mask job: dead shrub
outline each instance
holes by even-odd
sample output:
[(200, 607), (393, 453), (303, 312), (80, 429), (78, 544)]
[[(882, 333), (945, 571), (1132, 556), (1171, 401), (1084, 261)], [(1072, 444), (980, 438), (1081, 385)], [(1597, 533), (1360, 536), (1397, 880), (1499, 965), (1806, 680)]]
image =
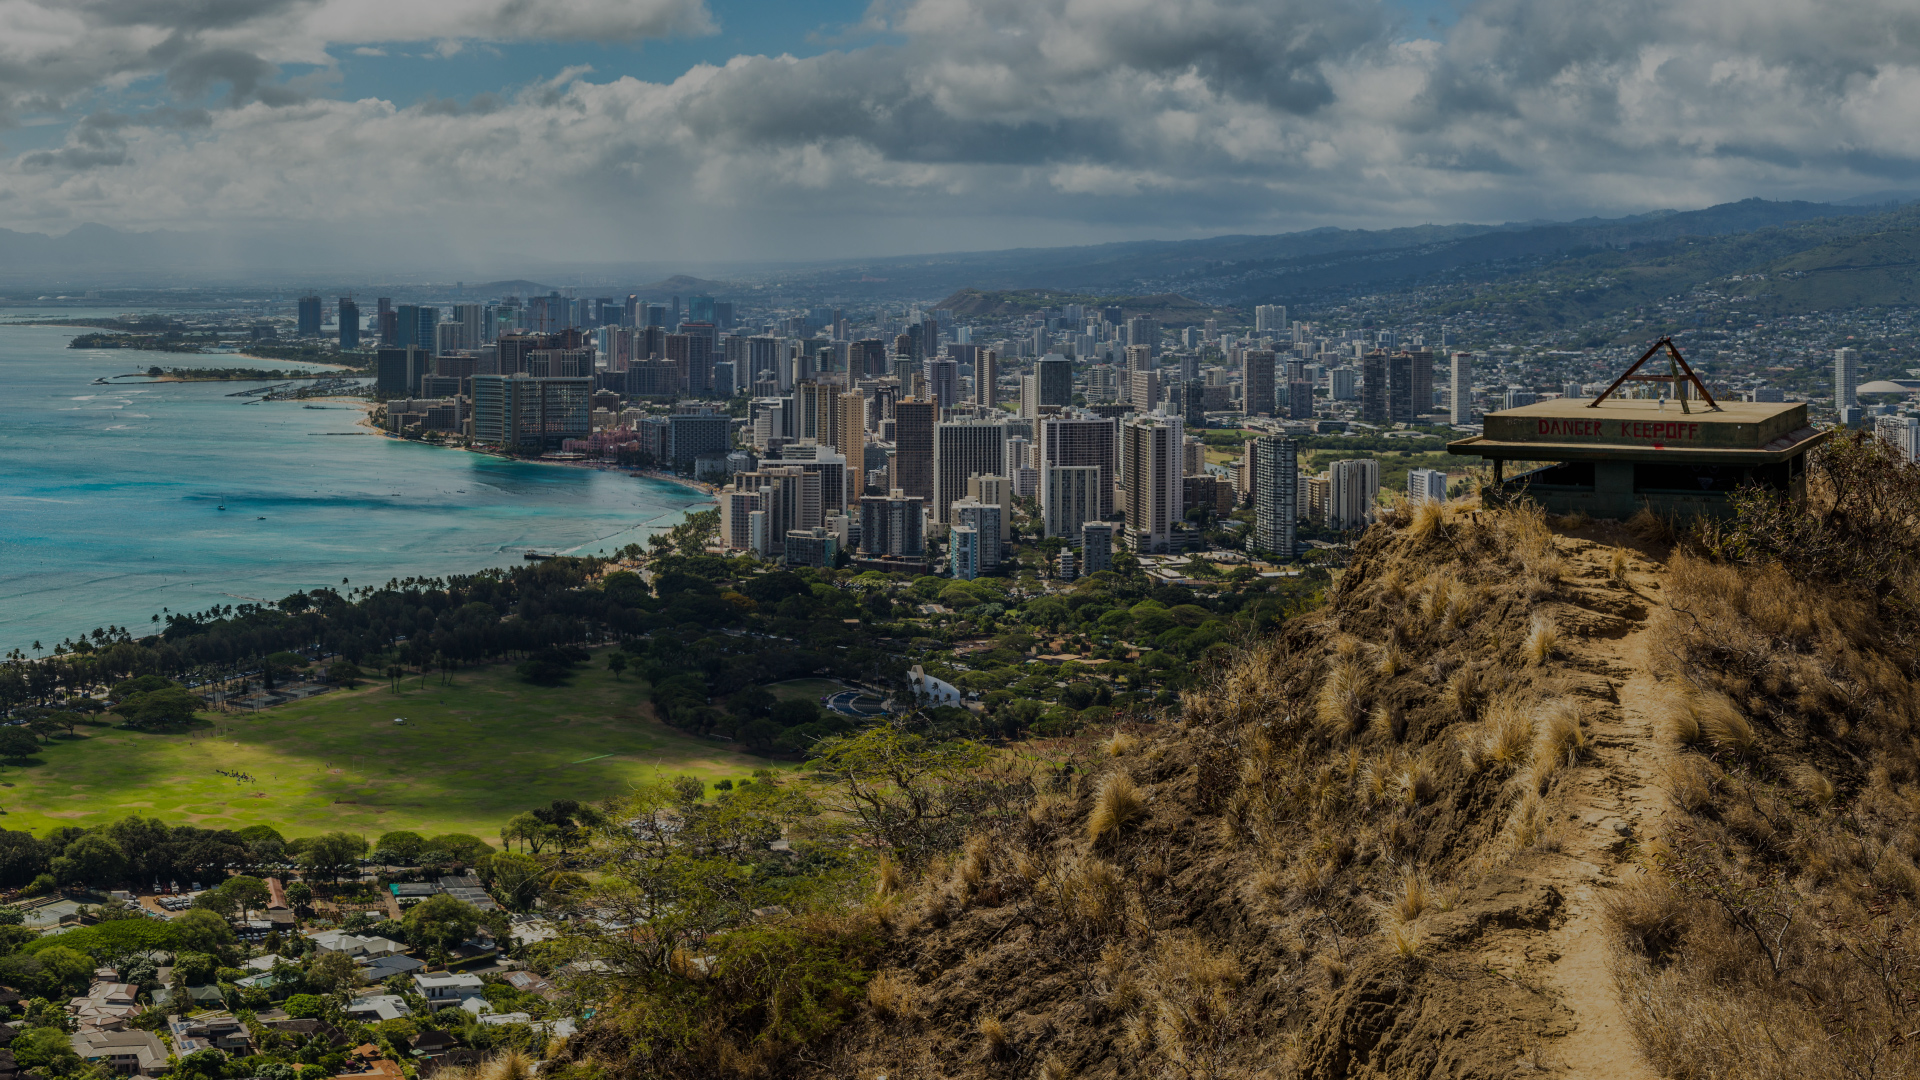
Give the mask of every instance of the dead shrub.
[(1793, 786), (1809, 799), (1815, 805), (1823, 808), (1832, 804), (1836, 797), (1837, 792), (1834, 784), (1817, 769), (1807, 764), (1801, 764), (1790, 769), (1788, 775)]
[(1145, 814), (1146, 807), (1131, 777), (1124, 772), (1117, 772), (1108, 776), (1099, 787), (1086, 823), (1086, 833), (1089, 844), (1096, 845), (1115, 837), (1128, 826)]
[(980, 1018), (977, 1024), (977, 1030), (981, 1038), (983, 1050), (987, 1059), (998, 1061), (1009, 1056), (1011, 1048), (1007, 1031), (1003, 1022), (995, 1016), (985, 1015)]
[(1337, 657), (1330, 666), (1316, 702), (1316, 715), (1322, 729), (1331, 737), (1343, 737), (1353, 734), (1363, 717), (1363, 697), (1365, 689), (1365, 678), (1357, 659), (1350, 657)]
[(874, 976), (867, 984), (867, 1001), (874, 1012), (884, 1020), (911, 1020), (923, 1014), (923, 993), (910, 975), (893, 971), (882, 971)]
[(1454, 510), (1452, 504), (1437, 499), (1423, 499), (1413, 505), (1406, 531), (1408, 535), (1416, 545), (1425, 546), (1444, 533), (1453, 520)]
[(1407, 870), (1401, 877), (1400, 886), (1395, 896), (1385, 907), (1390, 917), (1401, 924), (1417, 922), (1433, 904), (1433, 894), (1431, 886), (1425, 875), (1413, 870)]
[(1706, 762), (1694, 757), (1679, 757), (1667, 762), (1662, 771), (1665, 789), (1673, 805), (1689, 814), (1696, 814), (1711, 804), (1713, 794), (1711, 768)]
[(1630, 560), (1627, 550), (1623, 547), (1616, 546), (1609, 552), (1608, 569), (1608, 576), (1615, 581), (1626, 581), (1630, 567)]
[(1532, 617), (1529, 630), (1522, 646), (1522, 653), (1527, 662), (1533, 665), (1543, 664), (1557, 654), (1560, 649), (1560, 634), (1552, 620), (1542, 613), (1537, 613)]
[(1655, 961), (1663, 960), (1680, 941), (1685, 929), (1690, 902), (1671, 889), (1661, 877), (1654, 876), (1604, 894), (1601, 899), (1602, 917), (1607, 927), (1622, 941), (1639, 954)]
[(1123, 731), (1116, 731), (1101, 743), (1101, 749), (1110, 757), (1121, 757), (1135, 750), (1138, 745), (1138, 740), (1130, 734)]
[(902, 873), (897, 863), (888, 855), (883, 853), (876, 864), (875, 875), (875, 891), (878, 896), (887, 896), (897, 893), (902, 887)]

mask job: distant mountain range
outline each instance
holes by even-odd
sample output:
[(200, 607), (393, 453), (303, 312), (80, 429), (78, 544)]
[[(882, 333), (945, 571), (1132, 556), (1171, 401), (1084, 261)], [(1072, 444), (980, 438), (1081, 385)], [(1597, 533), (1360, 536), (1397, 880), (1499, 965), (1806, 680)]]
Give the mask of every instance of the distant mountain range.
[[(795, 263), (715, 265), (708, 276), (663, 275), (660, 267), (528, 265), (557, 284), (524, 279), (461, 283), (460, 296), (539, 295), (561, 287), (576, 295), (639, 296), (652, 303), (695, 295), (800, 302), (941, 301), (972, 315), (1019, 308), (1034, 300), (1117, 298), (1174, 315), (1272, 302), (1308, 305), (1351, 293), (1391, 290), (1466, 276), (1495, 279), (1569, 261), (1636, 267), (1645, 288), (1680, 288), (1701, 275), (1766, 272), (1782, 294), (1774, 263), (1804, 303), (1855, 296), (1870, 304), (1920, 301), (1910, 266), (1920, 267), (1920, 240), (1913, 211), (1896, 208), (1910, 194), (1888, 193), (1845, 203), (1781, 202), (1752, 199), (1691, 211), (1662, 211), (1615, 219), (1422, 226), (1382, 230), (1319, 229), (1274, 235), (1226, 235), (1207, 238)], [(443, 296), (451, 283), (389, 286), (352, 283), (350, 272), (305, 271), (280, 269), (287, 243), (160, 231), (139, 234), (88, 223), (58, 237), (0, 229), (0, 281), (27, 287), (104, 287), (222, 281), (231, 287), (239, 267), (257, 267), (251, 278), (258, 288), (383, 289), (382, 295), (427, 291)], [(352, 251), (326, 244), (298, 247), (314, 267), (352, 265)], [(970, 288), (993, 299), (953, 295)]]

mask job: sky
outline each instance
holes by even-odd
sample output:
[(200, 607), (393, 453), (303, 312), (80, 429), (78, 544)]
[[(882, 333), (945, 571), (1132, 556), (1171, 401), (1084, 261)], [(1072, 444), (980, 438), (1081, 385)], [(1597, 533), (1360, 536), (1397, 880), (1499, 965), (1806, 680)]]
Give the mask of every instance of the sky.
[(0, 0), (0, 227), (58, 235), (83, 223), (220, 236), (252, 252), (324, 247), (337, 258), (457, 267), (517, 257), (558, 262), (807, 260), (1302, 229), (1555, 219), (1698, 207), (1747, 197), (1833, 199), (1920, 186), (1920, 4), (1896, 0), (851, 0)]

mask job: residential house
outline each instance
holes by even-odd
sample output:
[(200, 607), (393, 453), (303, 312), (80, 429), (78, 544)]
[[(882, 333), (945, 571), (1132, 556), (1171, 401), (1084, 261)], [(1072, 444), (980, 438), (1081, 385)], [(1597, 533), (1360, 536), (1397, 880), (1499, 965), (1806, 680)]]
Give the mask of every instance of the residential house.
[(442, 972), (438, 973), (416, 973), (412, 979), (417, 993), (437, 1008), (450, 1004), (458, 1004), (471, 997), (483, 997), (483, 982), (478, 976), (463, 972)]
[(73, 1050), (86, 1061), (102, 1065), (120, 1076), (158, 1076), (169, 1068), (167, 1051), (160, 1039), (150, 1032), (138, 1029), (116, 1031), (88, 1031), (71, 1035)]

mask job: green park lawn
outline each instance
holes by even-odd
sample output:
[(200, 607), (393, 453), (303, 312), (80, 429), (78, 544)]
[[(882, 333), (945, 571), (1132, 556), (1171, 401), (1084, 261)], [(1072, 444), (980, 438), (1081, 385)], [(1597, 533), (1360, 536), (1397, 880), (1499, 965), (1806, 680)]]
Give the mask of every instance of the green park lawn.
[[(472, 833), (497, 844), (498, 828), (515, 814), (562, 797), (588, 801), (618, 795), (641, 782), (687, 773), (712, 781), (744, 778), (760, 767), (792, 771), (796, 765), (753, 757), (667, 728), (642, 711), (644, 682), (607, 673), (600, 653), (565, 686), (549, 688), (520, 683), (510, 665), (464, 670), (443, 687), (438, 675), (407, 679), (397, 695), (383, 682), (250, 714), (218, 715), (183, 733), (151, 734), (107, 727), (82, 728), (85, 738), (56, 740), (39, 754), (41, 764), (0, 769), (0, 827), (41, 833), (58, 825), (96, 826), (133, 814), (215, 829), (268, 823), (290, 837), (340, 829), (373, 837), (390, 830)], [(258, 782), (238, 782), (215, 771), (247, 773)]]
[(823, 696), (831, 695), (847, 691), (849, 687), (833, 680), (817, 678), (793, 680), (765, 685), (765, 689), (778, 700), (803, 699), (818, 703)]

